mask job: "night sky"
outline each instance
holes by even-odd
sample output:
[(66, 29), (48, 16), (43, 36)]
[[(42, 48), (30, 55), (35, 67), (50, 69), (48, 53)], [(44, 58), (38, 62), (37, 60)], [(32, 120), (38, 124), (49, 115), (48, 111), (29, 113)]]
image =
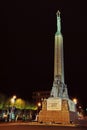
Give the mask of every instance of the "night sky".
[(0, 91), (8, 96), (15, 94), (19, 97), (30, 100), (32, 95), (32, 91), (43, 90), (51, 90), (53, 82), (54, 70), (54, 37), (56, 30), (56, 11), (60, 9), (61, 15), (62, 32), (64, 41), (64, 60), (65, 78), (65, 82), (68, 88), (69, 96), (78, 98), (79, 102), (85, 106), (87, 106), (87, 10), (86, 3), (82, 1), (78, 0), (66, 0), (68, 1), (62, 0), (16, 0), (15, 2), (6, 0), (0, 3)]

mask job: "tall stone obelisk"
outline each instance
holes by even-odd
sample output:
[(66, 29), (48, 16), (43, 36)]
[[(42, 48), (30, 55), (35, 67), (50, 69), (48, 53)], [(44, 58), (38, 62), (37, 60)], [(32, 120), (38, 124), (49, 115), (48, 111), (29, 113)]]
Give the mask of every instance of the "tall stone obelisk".
[(51, 96), (55, 97), (68, 98), (68, 94), (67, 87), (64, 82), (64, 63), (63, 48), (63, 37), (61, 31), (61, 23), (60, 12), (58, 11), (56, 15), (57, 15), (57, 31), (55, 35), (55, 39), (54, 50), (54, 79), (53, 86), (51, 92)]
[(38, 120), (40, 122), (45, 122), (62, 123), (71, 123), (71, 122), (75, 123), (77, 119), (77, 115), (75, 103), (71, 100), (69, 98), (68, 94), (67, 87), (64, 82), (64, 67), (63, 50), (63, 37), (61, 33), (61, 22), (60, 13), (58, 10), (57, 15), (57, 31), (55, 35), (55, 39), (54, 52), (54, 78), (53, 85), (51, 90), (50, 97), (48, 99), (44, 99), (42, 103), (42, 109), (39, 113)]
[(63, 56), (63, 37), (61, 31), (61, 22), (60, 13), (58, 10), (57, 15), (57, 31), (55, 35), (55, 39), (54, 52), (54, 79), (58, 76), (60, 78), (61, 82), (65, 83), (64, 82), (64, 65), (63, 61), (64, 63)]

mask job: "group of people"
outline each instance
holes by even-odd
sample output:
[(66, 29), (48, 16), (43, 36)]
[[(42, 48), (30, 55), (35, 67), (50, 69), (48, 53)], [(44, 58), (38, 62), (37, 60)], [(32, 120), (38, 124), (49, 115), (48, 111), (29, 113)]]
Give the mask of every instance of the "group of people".
[(32, 120), (32, 114), (29, 110), (28, 112), (24, 110), (15, 110), (15, 108), (11, 108), (10, 110), (4, 110), (1, 112), (1, 116), (0, 121), (7, 122), (14, 122), (21, 121), (25, 121), (30, 120), (28, 121)]

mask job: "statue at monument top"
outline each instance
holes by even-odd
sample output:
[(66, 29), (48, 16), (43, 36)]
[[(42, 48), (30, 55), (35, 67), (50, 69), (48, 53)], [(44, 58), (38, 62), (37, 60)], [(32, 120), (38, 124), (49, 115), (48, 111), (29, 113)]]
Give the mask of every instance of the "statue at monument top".
[(60, 15), (60, 11), (58, 10), (56, 14), (57, 16), (57, 32), (55, 33), (60, 34), (61, 34), (61, 20)]
[(58, 10), (56, 14), (58, 16), (60, 16), (60, 11)]

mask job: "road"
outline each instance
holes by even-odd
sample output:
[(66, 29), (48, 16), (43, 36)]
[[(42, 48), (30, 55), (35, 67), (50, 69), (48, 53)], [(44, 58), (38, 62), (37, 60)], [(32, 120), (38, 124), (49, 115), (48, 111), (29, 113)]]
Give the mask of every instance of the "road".
[(27, 123), (2, 123), (4, 124), (0, 124), (0, 130), (87, 130), (87, 127), (82, 127), (68, 126), (57, 126), (51, 125), (53, 126), (47, 125), (31, 125)]

